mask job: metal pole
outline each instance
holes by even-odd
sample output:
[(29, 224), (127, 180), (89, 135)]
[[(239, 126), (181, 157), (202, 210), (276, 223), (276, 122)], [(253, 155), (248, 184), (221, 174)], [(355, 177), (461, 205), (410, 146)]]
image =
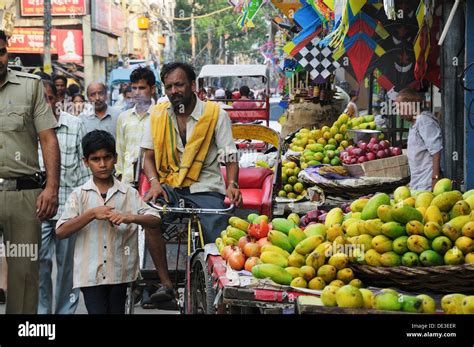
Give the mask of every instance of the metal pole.
[(212, 60), (212, 42), (211, 31), (211, 27), (209, 24), (208, 29), (208, 34), (207, 32), (208, 38), (207, 46), (208, 52), (208, 64), (211, 64)]
[(373, 93), (374, 83), (374, 79), (373, 70), (369, 77), (369, 87), (368, 94), (369, 92), (368, 99), (368, 114), (370, 115), (372, 114), (373, 104)]
[[(464, 185), (465, 183), (464, 190), (474, 189), (474, 127), (473, 123), (474, 117), (474, 92), (465, 91), (464, 94), (466, 108), (464, 120), (465, 127), (464, 142)], [(474, 1), (466, 1), (466, 16), (465, 37), (470, 38), (474, 37)], [(465, 41), (466, 55), (466, 66), (474, 62), (474, 41), (469, 39)], [(472, 87), (474, 80), (474, 67), (471, 67), (467, 72), (465, 78), (466, 83), (470, 81), (470, 86)]]
[[(463, 48), (465, 43), (464, 38), (465, 33), (464, 24), (465, 19), (464, 16), (465, 11), (456, 11), (451, 22), (450, 28), (445, 37), (441, 52), (442, 64), (441, 78), (442, 84), (442, 90), (443, 120), (442, 125), (444, 154), (442, 162), (442, 166), (445, 176), (453, 180), (458, 189), (463, 179), (464, 153), (464, 144), (462, 140), (464, 135), (464, 100), (462, 91), (457, 77), (462, 70), (464, 63), (464, 55), (459, 53)], [(448, 0), (443, 2), (443, 20), (445, 23), (450, 20), (447, 15), (454, 12), (452, 10), (455, 4), (455, 0)]]
[(195, 30), (194, 11), (194, 7), (192, 2), (193, 10), (192, 8), (191, 21), (191, 38), (192, 56), (192, 64), (195, 64), (196, 52), (196, 45)]
[(51, 50), (50, 51), (51, 45), (51, 0), (44, 0), (44, 50), (43, 69), (45, 73), (50, 74), (52, 73)]

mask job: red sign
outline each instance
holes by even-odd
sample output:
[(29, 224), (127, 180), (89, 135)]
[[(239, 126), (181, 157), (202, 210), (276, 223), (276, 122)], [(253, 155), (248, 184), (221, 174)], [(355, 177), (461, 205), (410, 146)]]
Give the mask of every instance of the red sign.
[[(86, 14), (85, 0), (51, 0), (52, 11), (52, 15), (55, 16), (84, 15)], [(44, 0), (21, 0), (21, 16), (44, 16)]]
[(57, 40), (58, 56), (58, 61), (62, 62), (81, 63), (83, 59), (83, 45), (82, 30), (68, 30), (58, 29), (57, 32), (58, 42)]
[[(44, 51), (44, 30), (41, 28), (24, 28), (18, 27), (13, 30), (13, 33), (9, 39), (9, 44), (8, 51), (14, 53), (33, 53), (42, 54)], [(55, 30), (52, 30), (51, 37), (51, 54), (57, 54), (57, 36)]]
[[(53, 29), (51, 35), (51, 54), (58, 54), (58, 61), (63, 62), (71, 62), (80, 63), (83, 59), (83, 47), (82, 30)], [(10, 37), (8, 51), (14, 53), (44, 54), (44, 30), (41, 28), (23, 28), (19, 27), (14, 29), (13, 33)]]

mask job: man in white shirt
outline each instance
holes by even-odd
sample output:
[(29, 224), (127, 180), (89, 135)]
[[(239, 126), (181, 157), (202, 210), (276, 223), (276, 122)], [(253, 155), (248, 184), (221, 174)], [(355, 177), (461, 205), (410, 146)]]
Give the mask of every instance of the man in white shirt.
[(134, 176), (134, 164), (138, 161), (141, 145), (145, 130), (149, 130), (148, 125), (150, 114), (149, 110), (153, 103), (153, 97), (156, 91), (156, 79), (154, 73), (148, 68), (144, 67), (140, 67), (132, 71), (130, 76), (132, 96), (135, 104), (134, 107), (121, 113), (118, 118), (116, 131), (117, 151), (116, 175), (124, 182), (132, 184), (136, 178)]
[(407, 153), (411, 175), (410, 186), (411, 190), (431, 190), (440, 178), (440, 162), (441, 152), (443, 148), (441, 130), (437, 119), (430, 113), (426, 111), (421, 112), (423, 99), (416, 91), (410, 88), (406, 88), (400, 91), (396, 99), (399, 113), (403, 118), (411, 123), (408, 136)]

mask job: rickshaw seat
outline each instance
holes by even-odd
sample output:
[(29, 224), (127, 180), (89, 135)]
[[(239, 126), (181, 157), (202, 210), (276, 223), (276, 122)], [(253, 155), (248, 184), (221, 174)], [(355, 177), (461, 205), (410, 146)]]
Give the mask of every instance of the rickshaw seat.
[(235, 122), (250, 122), (258, 120), (265, 120), (267, 127), (269, 124), (269, 114), (267, 109), (260, 109), (262, 108), (257, 109), (253, 108), (245, 109), (236, 109), (228, 108), (230, 109), (225, 109), (231, 120)]
[[(242, 208), (260, 211), (259, 214), (265, 214), (271, 217), (272, 207), (271, 209), (274, 172), (268, 168), (256, 167), (252, 167), (250, 168), (240, 168), (238, 182), (242, 196), (243, 204)], [(221, 166), (221, 173), (226, 181), (226, 168)], [(227, 197), (225, 203), (229, 203), (228, 199)]]
[(143, 170), (140, 173), (138, 185), (138, 189), (139, 195), (143, 198), (148, 190), (149, 190), (151, 185), (150, 184)]

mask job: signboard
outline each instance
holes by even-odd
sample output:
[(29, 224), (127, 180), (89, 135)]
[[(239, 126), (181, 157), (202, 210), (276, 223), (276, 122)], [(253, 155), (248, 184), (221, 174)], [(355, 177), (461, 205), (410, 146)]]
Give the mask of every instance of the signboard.
[(118, 36), (122, 36), (123, 34), (123, 30), (125, 19), (122, 8), (121, 7), (114, 4), (111, 7), (111, 30), (114, 35)]
[[(53, 17), (54, 16), (86, 15), (86, 11), (85, 0), (51, 0), (52, 12)], [(21, 0), (21, 16), (44, 16), (44, 0)]]
[(110, 0), (104, 0), (100, 1), (95, 1), (91, 2), (91, 23), (92, 29), (105, 32), (110, 32), (111, 28), (111, 4)]
[[(58, 54), (58, 61), (63, 62), (70, 62), (79, 63), (83, 61), (83, 44), (82, 31), (75, 29), (52, 29), (51, 36), (51, 54)], [(9, 40), (8, 52), (15, 53), (42, 54), (44, 53), (44, 30), (41, 28), (23, 28), (19, 27), (14, 29), (13, 33)]]
[(107, 34), (111, 34), (115, 36), (123, 36), (124, 15), (121, 6), (117, 5), (111, 0), (103, 0), (101, 1), (91, 1), (91, 26), (93, 30), (99, 31)]
[(83, 45), (82, 30), (77, 30), (57, 29), (58, 45), (58, 61), (60, 62), (81, 63), (83, 59)]
[[(9, 39), (9, 44), (8, 51), (14, 53), (31, 53), (42, 54), (44, 51), (44, 30), (41, 28), (23, 28), (15, 28), (12, 35)], [(54, 30), (52, 30), (51, 37), (51, 54), (57, 54), (57, 36)]]

